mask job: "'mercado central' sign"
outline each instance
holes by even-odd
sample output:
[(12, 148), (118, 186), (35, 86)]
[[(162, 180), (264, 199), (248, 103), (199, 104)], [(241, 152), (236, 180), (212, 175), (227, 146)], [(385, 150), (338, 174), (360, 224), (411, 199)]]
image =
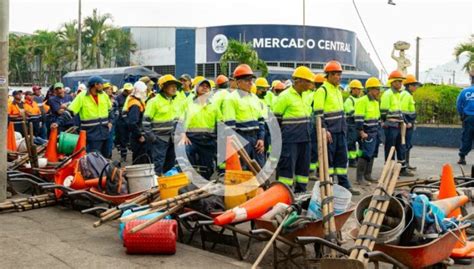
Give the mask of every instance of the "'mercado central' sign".
[(208, 27), (206, 31), (207, 40), (206, 57), (208, 62), (217, 62), (225, 51), (230, 38), (251, 43), (253, 47), (257, 50), (259, 57), (267, 61), (286, 61), (290, 62), (294, 61), (325, 62), (331, 60), (336, 59), (347, 65), (355, 65), (356, 57), (356, 36), (354, 32), (339, 29), (309, 26), (277, 25), (232, 25), (226, 26)]

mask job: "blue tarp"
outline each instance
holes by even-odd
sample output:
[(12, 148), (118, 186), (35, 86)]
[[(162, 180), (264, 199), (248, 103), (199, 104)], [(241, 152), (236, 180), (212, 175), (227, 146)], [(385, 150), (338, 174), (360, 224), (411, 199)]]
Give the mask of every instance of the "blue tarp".
[(130, 66), (128, 67), (111, 68), (103, 69), (94, 69), (72, 72), (70, 72), (63, 76), (62, 81), (66, 87), (68, 87), (75, 91), (80, 83), (86, 84), (89, 77), (94, 75), (98, 75), (109, 81), (114, 85), (120, 88), (124, 85), (123, 84), (128, 82), (133, 83), (137, 81), (140, 77), (144, 76), (148, 76), (156, 82), (156, 79), (160, 77), (161, 75), (147, 68), (140, 66)]

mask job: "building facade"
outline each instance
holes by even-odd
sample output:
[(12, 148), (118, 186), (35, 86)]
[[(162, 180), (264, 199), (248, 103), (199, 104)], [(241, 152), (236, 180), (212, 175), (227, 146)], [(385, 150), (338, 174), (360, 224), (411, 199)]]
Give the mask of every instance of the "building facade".
[[(234, 39), (244, 42), (250, 42), (259, 55), (269, 66), (269, 79), (284, 79), (289, 78), (294, 68), (303, 65), (310, 67), (315, 72), (321, 72), (325, 63), (330, 60), (339, 60), (343, 66), (345, 79), (351, 79), (356, 78), (364, 80), (370, 76), (379, 76), (379, 71), (357, 38), (356, 33), (347, 30), (324, 27), (289, 25), (227, 25), (199, 28), (159, 27), (127, 27), (137, 45), (137, 50), (131, 55), (130, 60), (131, 65), (142, 65), (162, 74), (169, 73), (179, 75), (185, 73), (213, 78), (222, 73), (219, 63), (221, 55), (226, 51), (229, 40)], [(238, 63), (230, 63), (229, 70), (233, 70)]]

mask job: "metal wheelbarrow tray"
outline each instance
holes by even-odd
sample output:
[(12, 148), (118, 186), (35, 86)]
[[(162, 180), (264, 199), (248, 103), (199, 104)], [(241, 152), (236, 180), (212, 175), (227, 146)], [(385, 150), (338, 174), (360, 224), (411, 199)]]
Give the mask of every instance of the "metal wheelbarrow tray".
[[(460, 236), (460, 231), (470, 225), (466, 225), (457, 229), (447, 232), (440, 237), (428, 243), (417, 246), (402, 246), (386, 244), (375, 244), (375, 250), (380, 251), (392, 257), (410, 268), (424, 268), (441, 262), (449, 257), (456, 244), (457, 241)], [(369, 255), (371, 259), (376, 260), (376, 255)]]

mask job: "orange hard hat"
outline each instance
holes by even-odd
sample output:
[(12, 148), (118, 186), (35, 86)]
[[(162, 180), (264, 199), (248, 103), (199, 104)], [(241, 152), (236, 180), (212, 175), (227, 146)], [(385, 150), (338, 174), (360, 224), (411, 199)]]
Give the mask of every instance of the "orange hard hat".
[(342, 67), (340, 63), (337, 61), (334, 60), (327, 62), (324, 68), (324, 72), (326, 73), (331, 72), (343, 72)]
[(403, 73), (397, 70), (393, 71), (392, 71), (389, 76), (389, 80), (395, 81), (396, 80), (402, 80), (406, 77), (402, 74)]
[(285, 88), (285, 84), (281, 82), (277, 83), (273, 88), (275, 90), (284, 90)]
[(219, 75), (216, 79), (216, 84), (219, 85), (223, 84), (229, 81), (229, 80), (226, 76), (221, 74), (222, 75)]
[(410, 74), (408, 74), (403, 82), (404, 85), (413, 84), (419, 84), (419, 83), (414, 75)]
[(241, 64), (237, 66), (233, 73), (233, 77), (236, 78), (238, 78), (244, 76), (250, 76), (255, 77), (252, 70), (250, 66), (246, 64)]
[(324, 74), (321, 74), (319, 73), (315, 75), (314, 82), (317, 83), (324, 83), (325, 79), (325, 78)]

